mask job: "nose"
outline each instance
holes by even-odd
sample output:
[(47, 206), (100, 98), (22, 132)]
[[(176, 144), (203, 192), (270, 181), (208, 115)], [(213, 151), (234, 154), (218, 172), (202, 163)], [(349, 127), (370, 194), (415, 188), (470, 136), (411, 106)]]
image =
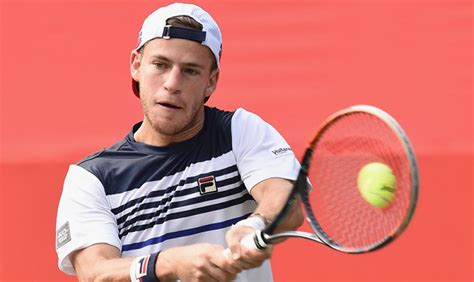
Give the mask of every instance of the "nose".
[(174, 93), (179, 93), (180, 91), (181, 77), (181, 73), (179, 67), (173, 66), (165, 76), (163, 87), (169, 92), (173, 94)]

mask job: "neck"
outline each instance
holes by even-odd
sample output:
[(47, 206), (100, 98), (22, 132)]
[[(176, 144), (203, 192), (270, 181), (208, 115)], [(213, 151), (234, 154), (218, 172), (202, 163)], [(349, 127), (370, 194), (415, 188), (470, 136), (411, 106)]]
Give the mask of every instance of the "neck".
[(154, 146), (163, 147), (188, 140), (198, 134), (204, 125), (204, 110), (198, 112), (198, 113), (194, 120), (196, 121), (189, 125), (178, 133), (170, 135), (162, 133), (155, 129), (150, 123), (146, 117), (144, 119), (142, 124), (134, 134), (135, 141), (143, 143)]

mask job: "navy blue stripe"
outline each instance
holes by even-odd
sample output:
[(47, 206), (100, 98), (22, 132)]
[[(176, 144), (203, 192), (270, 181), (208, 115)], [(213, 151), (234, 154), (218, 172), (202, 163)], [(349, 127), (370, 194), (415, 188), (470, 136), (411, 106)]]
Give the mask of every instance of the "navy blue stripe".
[(159, 218), (155, 221), (151, 222), (147, 224), (134, 226), (131, 228), (122, 232), (120, 231), (119, 237), (122, 238), (132, 232), (141, 231), (154, 227), (156, 225), (164, 223), (166, 221), (182, 218), (184, 218), (200, 214), (204, 214), (209, 212), (227, 208), (233, 206), (241, 204), (249, 200), (253, 200), (250, 194), (246, 193), (242, 197), (231, 200), (225, 202), (207, 206), (185, 211), (168, 214), (167, 213), (166, 217)]
[[(122, 216), (117, 219), (117, 225), (120, 225), (126, 221), (126, 225), (130, 225), (141, 219), (136, 219), (137, 217), (133, 218), (134, 215), (140, 211), (153, 208), (158, 208), (153, 214), (149, 214), (151, 217), (145, 217), (145, 215), (138, 216), (141, 218), (146, 219), (156, 216), (160, 216), (161, 212), (166, 212), (168, 208), (162, 211), (158, 209), (159, 207), (166, 204), (174, 199), (174, 197), (196, 193), (199, 194), (199, 189), (197, 185), (187, 189), (181, 190), (171, 194), (167, 198), (162, 198), (158, 201), (149, 202), (140, 205), (135, 208), (128, 213)], [(216, 187), (221, 187), (233, 184), (240, 183), (239, 187), (215, 193), (204, 195), (200, 195), (191, 199), (186, 200), (182, 201), (176, 201), (171, 204), (170, 208), (180, 207), (193, 204), (224, 197), (239, 193), (247, 189), (242, 184), (240, 176), (236, 176), (231, 178), (225, 179), (221, 181), (216, 182)]]
[(108, 148), (90, 156), (78, 163), (78, 165), (95, 175), (103, 185), (106, 195), (118, 194), (141, 187), (146, 182), (155, 181), (188, 169), (190, 165), (210, 160), (232, 151), (232, 139), (231, 132), (232, 112), (227, 112), (212, 108), (205, 107), (205, 119), (203, 129), (191, 139), (164, 147), (157, 147), (134, 141), (134, 132), (140, 127), (140, 123), (136, 124), (126, 137), (121, 141)]
[[(147, 198), (158, 197), (176, 190), (177, 187), (182, 186), (186, 184), (192, 183), (196, 183), (199, 178), (207, 176), (212, 175), (216, 177), (228, 174), (239, 171), (236, 165), (232, 165), (223, 169), (214, 171), (208, 173), (202, 174), (184, 179), (185, 180), (180, 180), (178, 184), (169, 187), (165, 189), (156, 190), (151, 192), (147, 195), (130, 201), (125, 204), (112, 209), (111, 211), (116, 215), (120, 213), (124, 210), (131, 207), (141, 203)], [(194, 193), (194, 191), (188, 190), (190, 191), (184, 190), (176, 192), (176, 196), (182, 196)], [(132, 213), (135, 212), (135, 209), (130, 212)]]
[(243, 219), (247, 218), (251, 214), (246, 214), (246, 215), (235, 218), (221, 222), (217, 223), (210, 224), (198, 227), (172, 232), (166, 234), (161, 236), (152, 238), (142, 242), (135, 243), (124, 245), (122, 247), (122, 252), (124, 252), (143, 248), (150, 245), (161, 243), (168, 240), (183, 237), (194, 235), (200, 233), (226, 228), (230, 226)]
[[(149, 209), (156, 208), (152, 213), (147, 213), (132, 217), (135, 214), (130, 214), (117, 219), (117, 224), (121, 230), (126, 228), (134, 224), (138, 221), (146, 220), (150, 219), (154, 217), (158, 217), (163, 214), (175, 208), (186, 206), (213, 200), (230, 196), (241, 193), (246, 190), (245, 186), (242, 182), (238, 187), (224, 191), (203, 195), (189, 199), (180, 201), (171, 202), (172, 197), (155, 202), (152, 202), (142, 205), (139, 210)], [(157, 208), (168, 202), (172, 203), (166, 206), (161, 209)], [(119, 225), (124, 224), (121, 226)]]
[(165, 26), (163, 30), (162, 37), (187, 39), (188, 40), (195, 41), (199, 43), (202, 43), (206, 38), (206, 31), (202, 31), (186, 28), (171, 26)]

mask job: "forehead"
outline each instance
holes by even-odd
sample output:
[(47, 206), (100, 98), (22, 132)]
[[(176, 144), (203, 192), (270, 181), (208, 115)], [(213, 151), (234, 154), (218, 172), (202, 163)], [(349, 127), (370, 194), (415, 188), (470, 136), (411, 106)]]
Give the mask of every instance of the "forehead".
[(213, 62), (213, 56), (211, 51), (208, 47), (196, 42), (184, 39), (180, 39), (176, 38), (168, 39), (157, 38), (148, 42), (145, 46), (143, 51), (143, 55), (145, 58), (160, 57), (165, 57), (169, 60), (176, 63), (194, 63), (206, 65), (211, 65)]

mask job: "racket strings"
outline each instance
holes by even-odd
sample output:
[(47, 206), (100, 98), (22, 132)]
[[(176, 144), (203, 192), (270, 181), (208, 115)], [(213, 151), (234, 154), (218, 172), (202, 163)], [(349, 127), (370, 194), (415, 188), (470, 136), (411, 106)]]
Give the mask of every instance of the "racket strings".
[[(349, 249), (360, 249), (367, 248), (384, 240), (396, 231), (405, 217), (410, 195), (410, 180), (408, 162), (405, 156), (404, 149), (398, 137), (389, 126), (377, 118), (369, 114), (361, 112), (356, 112), (341, 117), (327, 127), (317, 142), (309, 176), (314, 185), (311, 203), (315, 216), (326, 236), (337, 244)], [(397, 181), (395, 198), (388, 208), (378, 208), (371, 205), (362, 198), (357, 186), (358, 173), (363, 166), (372, 162), (381, 162), (391, 167)]]

